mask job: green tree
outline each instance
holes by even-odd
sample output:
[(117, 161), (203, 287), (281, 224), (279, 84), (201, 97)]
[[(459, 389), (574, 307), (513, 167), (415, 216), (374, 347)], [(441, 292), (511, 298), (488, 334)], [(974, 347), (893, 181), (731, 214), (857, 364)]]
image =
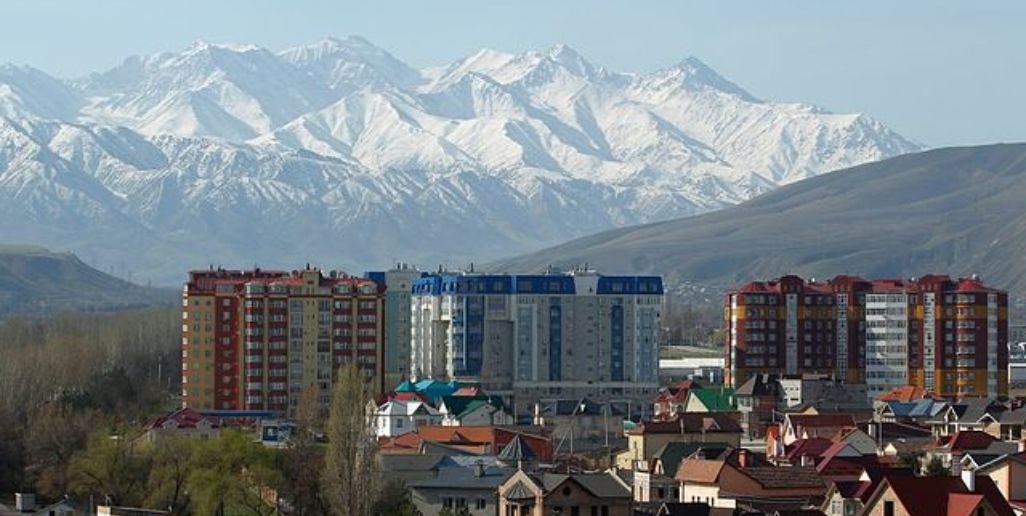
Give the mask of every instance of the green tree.
[(380, 475), (376, 455), (376, 442), (364, 405), (372, 398), (368, 385), (356, 367), (350, 365), (339, 368), (333, 392), (331, 408), (327, 428), (328, 445), (322, 482), (332, 514), (339, 516), (365, 516), (370, 513), (380, 485)]
[(190, 496), (194, 503), (194, 512), (198, 514), (223, 515), (232, 514), (272, 515), (278, 510), (264, 498), (265, 489), (278, 489), (282, 482), (277, 453), (253, 441), (250, 436), (239, 431), (230, 430), (224, 432), (218, 438), (203, 442), (194, 451), (194, 460), (191, 465), (187, 484)]
[(924, 476), (946, 476), (951, 474), (950, 469), (944, 465), (940, 457), (935, 456), (928, 462), (924, 471)]
[(86, 448), (74, 456), (70, 465), (73, 492), (85, 496), (94, 496), (98, 499), (114, 505), (137, 505), (141, 500), (140, 494), (145, 483), (148, 469), (148, 462), (143, 455), (132, 451), (132, 432), (122, 432), (115, 436), (102, 431), (92, 435)]
[(91, 411), (81, 412), (74, 412), (55, 403), (47, 403), (30, 414), (27, 426), (24, 446), (28, 463), (32, 466), (32, 479), (39, 494), (52, 499), (60, 498), (71, 492), (72, 476), (69, 468), (73, 456), (78, 451), (86, 447), (90, 432), (101, 425), (99, 416)]
[(161, 439), (154, 443), (153, 448), (149, 450), (151, 467), (147, 481), (147, 489), (148, 495), (145, 501), (146, 507), (168, 510), (174, 514), (181, 514), (186, 513), (189, 506), (189, 498), (187, 492), (187, 481), (189, 477), (194, 459), (194, 451), (197, 447), (195, 441), (187, 438), (174, 437)]
[(282, 463), (284, 480), (282, 494), (288, 502), (294, 514), (301, 516), (324, 515), (329, 513), (328, 503), (321, 488), (321, 477), (324, 466), (324, 447), (317, 442), (317, 436), (324, 431), (324, 423), (317, 397), (317, 387), (311, 386), (301, 392), (295, 416), (296, 426), (282, 455)]
[(398, 479), (393, 479), (384, 483), (375, 505), (372, 509), (372, 513), (376, 516), (415, 516), (417, 512), (416, 507), (413, 502), (409, 490), (403, 481)]

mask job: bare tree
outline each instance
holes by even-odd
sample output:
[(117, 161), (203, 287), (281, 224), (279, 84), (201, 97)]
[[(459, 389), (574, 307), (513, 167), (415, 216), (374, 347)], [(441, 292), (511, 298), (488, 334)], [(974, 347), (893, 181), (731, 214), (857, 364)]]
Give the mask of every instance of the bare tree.
[(339, 369), (333, 392), (330, 414), (327, 426), (328, 449), (326, 454), (323, 485), (332, 513), (339, 516), (365, 516), (371, 513), (380, 484), (379, 471), (376, 455), (376, 441), (365, 410), (365, 403), (371, 399), (370, 388), (355, 366), (344, 366)]

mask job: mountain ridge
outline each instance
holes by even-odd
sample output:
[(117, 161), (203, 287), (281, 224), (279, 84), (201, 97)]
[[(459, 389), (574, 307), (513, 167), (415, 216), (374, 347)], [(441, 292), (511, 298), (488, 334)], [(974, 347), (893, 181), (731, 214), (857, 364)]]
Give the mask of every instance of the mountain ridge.
[(497, 270), (533, 271), (551, 266), (565, 267), (586, 262), (601, 269), (629, 273), (664, 273), (672, 283), (729, 286), (751, 280), (793, 273), (824, 278), (843, 273), (870, 276), (916, 276), (930, 271), (964, 277), (977, 273), (996, 286), (1026, 294), (1026, 270), (1016, 257), (1026, 248), (1026, 231), (1010, 229), (1026, 227), (1026, 214), (1018, 204), (1026, 191), (1026, 143), (945, 148), (905, 155), (836, 172), (786, 186), (736, 206), (708, 214), (606, 231), (527, 255), (498, 261), (487, 267)]
[[(215, 262), (287, 265), (289, 261), (338, 260), (358, 270), (396, 259), (440, 264), (492, 258), (559, 242), (600, 230), (716, 210), (792, 182), (848, 166), (922, 149), (866, 115), (834, 114), (810, 105), (762, 101), (693, 57), (652, 73), (619, 73), (594, 64), (566, 45), (514, 54), (486, 49), (444, 66), (417, 70), (362, 38), (350, 36), (276, 52), (254, 46), (198, 43), (182, 51), (128, 58), (110, 70), (63, 82), (30, 68), (0, 67), (0, 201), (10, 220), (0, 223), (0, 234), (83, 251), (107, 263), (137, 260), (141, 272), (161, 283), (175, 282), (183, 268)], [(363, 238), (367, 245), (341, 244)]]

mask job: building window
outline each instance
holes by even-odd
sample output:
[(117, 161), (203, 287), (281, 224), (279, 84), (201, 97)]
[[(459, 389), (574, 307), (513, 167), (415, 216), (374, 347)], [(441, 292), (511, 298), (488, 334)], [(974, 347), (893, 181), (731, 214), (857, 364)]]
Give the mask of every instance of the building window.
[(884, 501), (884, 516), (894, 516), (895, 513), (894, 508), (894, 501)]

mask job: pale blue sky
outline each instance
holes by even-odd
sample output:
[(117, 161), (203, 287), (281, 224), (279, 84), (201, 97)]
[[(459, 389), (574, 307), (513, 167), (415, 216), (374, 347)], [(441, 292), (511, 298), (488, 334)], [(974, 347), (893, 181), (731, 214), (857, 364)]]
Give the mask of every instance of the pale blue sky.
[(144, 0), (0, 0), (0, 61), (31, 65), (65, 78), (113, 66), (127, 55), (181, 49), (198, 39), (219, 42), (253, 43), (277, 50), (334, 35), (361, 35), (415, 66), (444, 63), (486, 46), (509, 51), (543, 48), (565, 42), (596, 63), (621, 71), (646, 71), (668, 66), (687, 55), (695, 55), (760, 98), (816, 103), (834, 111), (857, 111), (871, 114), (908, 137), (932, 146), (1026, 140), (1026, 1), (875, 0), (836, 1), (666, 1), (633, 0), (629, 2), (562, 0), (501, 2), (488, 0), (349, 1), (345, 0), (184, 0), (157, 2)]

